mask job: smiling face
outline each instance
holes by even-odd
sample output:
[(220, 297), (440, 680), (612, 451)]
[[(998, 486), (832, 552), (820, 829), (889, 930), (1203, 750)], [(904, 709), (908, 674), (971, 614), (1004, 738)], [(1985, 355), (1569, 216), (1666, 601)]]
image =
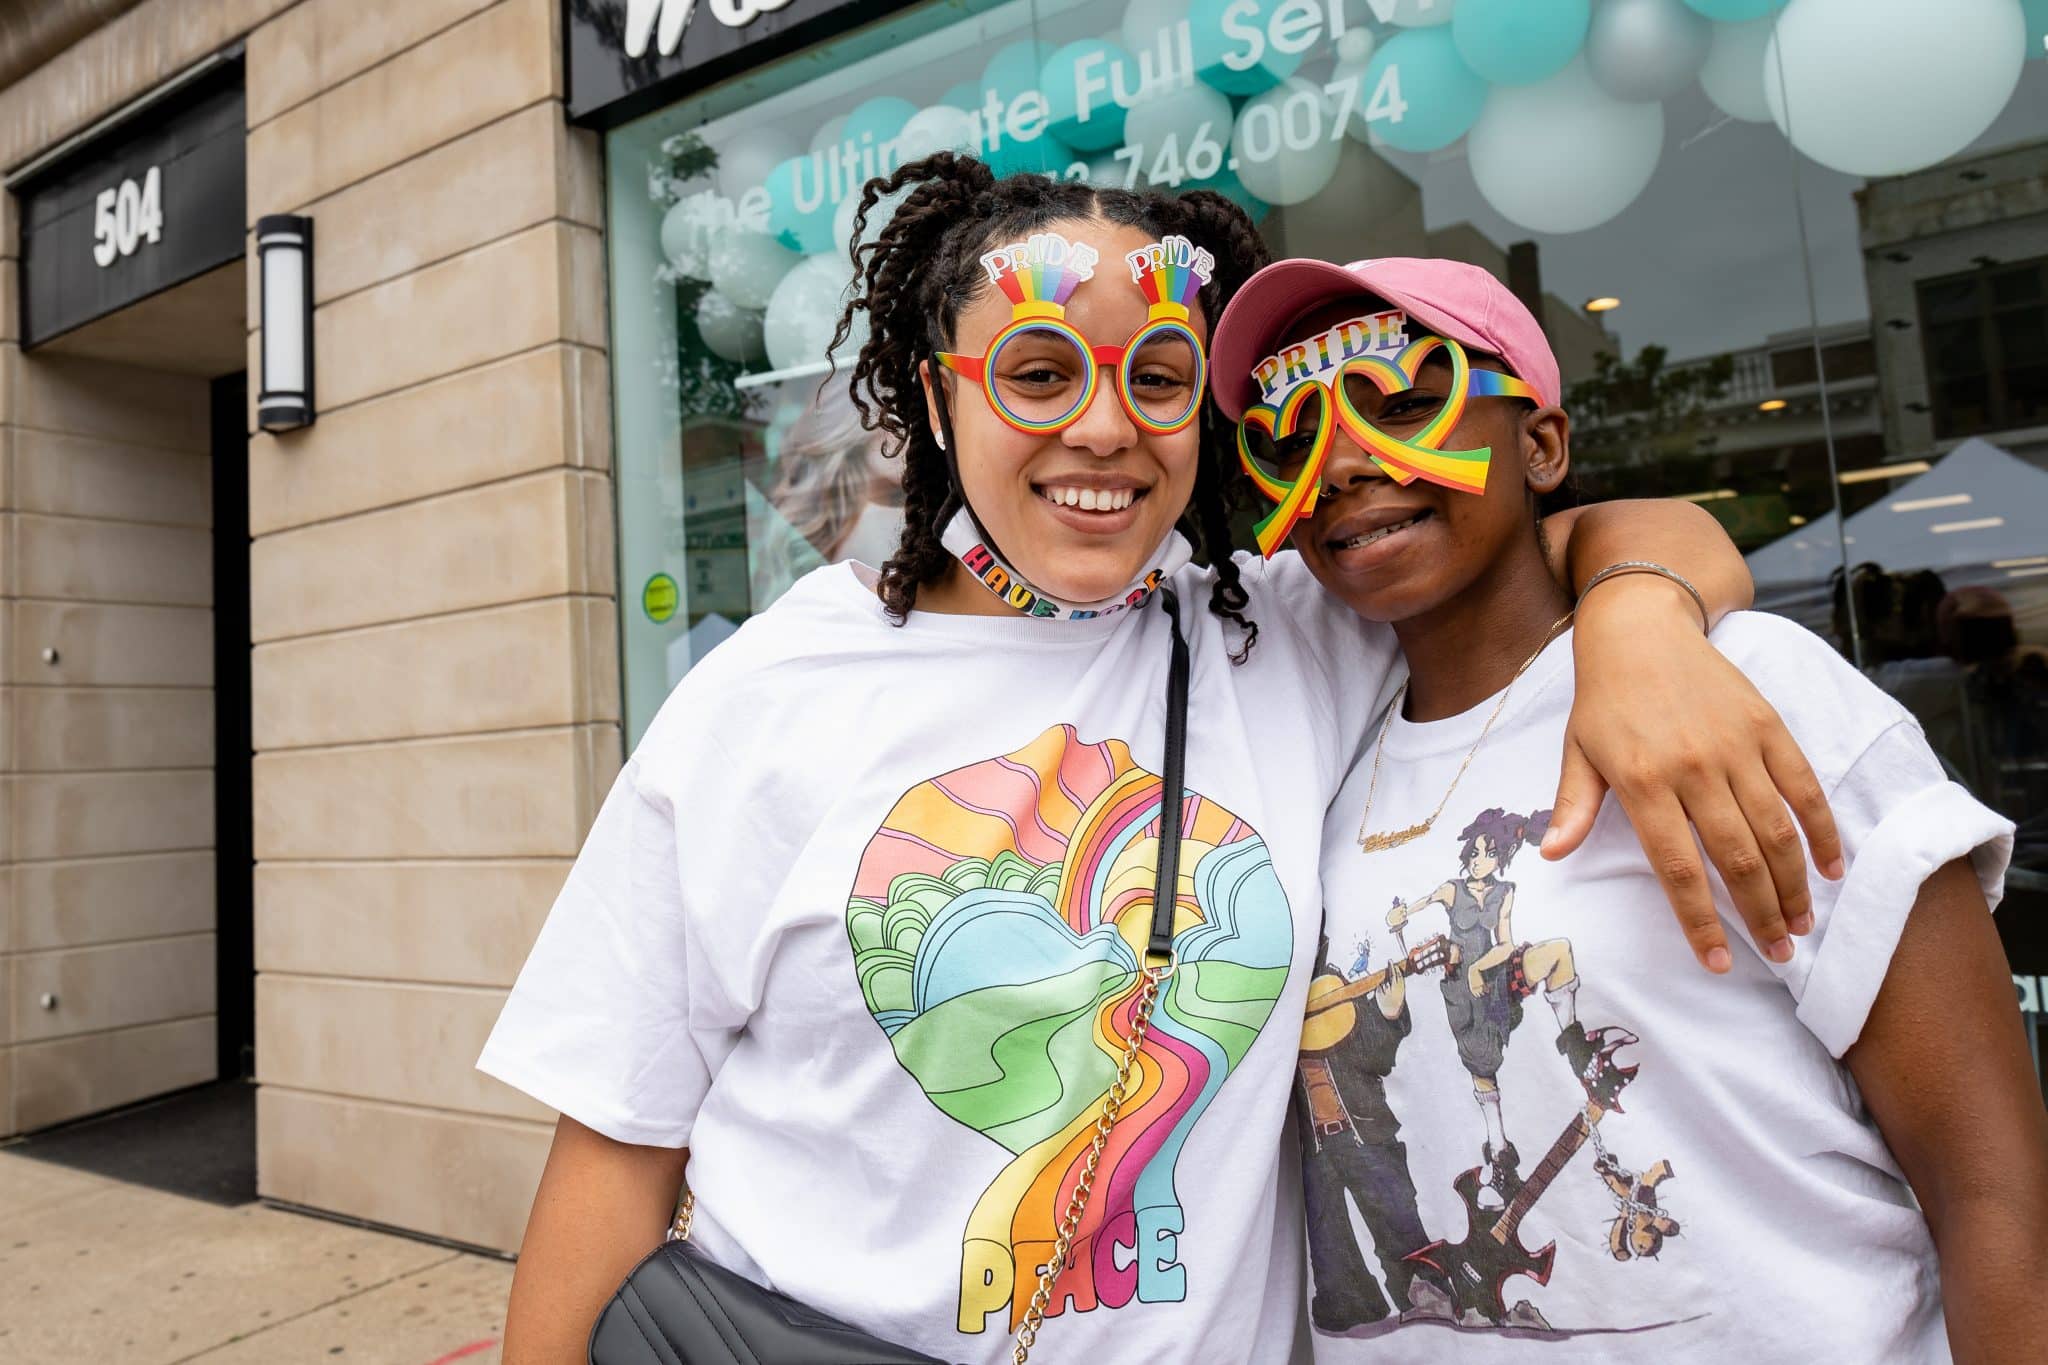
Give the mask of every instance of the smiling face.
[[(1114, 366), (1097, 371), (1094, 393), (1076, 421), (1055, 433), (1021, 431), (1000, 417), (981, 384), (927, 363), (924, 376), (931, 429), (941, 431), (933, 386), (942, 384), (963, 491), (989, 536), (1030, 584), (1059, 598), (1085, 603), (1123, 594), (1141, 573), (1192, 499), (1200, 453), (1200, 422), (1166, 434), (1151, 433), (1135, 422), (1120, 400)], [(1067, 300), (1065, 321), (1092, 345), (1121, 347), (1147, 323), (1148, 303), (1122, 263), (1125, 254), (1155, 242), (1144, 230), (1092, 220), (1064, 220), (1032, 229), (1095, 246), (1102, 261)], [(1011, 413), (1058, 415), (1090, 383), (1072, 348), (1045, 334), (1025, 331), (1003, 346), (988, 380)], [(1129, 364), (1131, 389), (1140, 409), (1183, 410), (1199, 381), (1191, 348), (1168, 341), (1145, 347)], [(957, 318), (950, 349), (979, 358), (1012, 322), (1012, 302), (990, 285)], [(1189, 325), (1206, 342), (1207, 323), (1197, 305)]]
[[(1323, 492), (1313, 515), (1296, 525), (1291, 541), (1322, 585), (1367, 619), (1399, 623), (1435, 610), (1478, 581), (1489, 568), (1507, 562), (1542, 564), (1536, 537), (1533, 497), (1559, 487), (1569, 466), (1565, 414), (1518, 399), (1474, 396), (1440, 447), (1447, 452), (1491, 448), (1492, 459), (1484, 493), (1464, 492), (1419, 479), (1405, 486), (1394, 482), (1338, 425), (1324, 471)], [(1413, 389), (1385, 395), (1365, 379), (1353, 378), (1347, 391), (1355, 407), (1385, 434), (1409, 441), (1442, 410), (1452, 388), (1452, 363), (1440, 348), (1423, 364)], [(1384, 308), (1378, 300), (1358, 298), (1316, 310), (1290, 330), (1286, 343), (1311, 338), (1342, 321)], [(1474, 369), (1502, 369), (1496, 359), (1474, 351), (1469, 358)], [(1422, 335), (1428, 328), (1411, 321), (1410, 334)]]

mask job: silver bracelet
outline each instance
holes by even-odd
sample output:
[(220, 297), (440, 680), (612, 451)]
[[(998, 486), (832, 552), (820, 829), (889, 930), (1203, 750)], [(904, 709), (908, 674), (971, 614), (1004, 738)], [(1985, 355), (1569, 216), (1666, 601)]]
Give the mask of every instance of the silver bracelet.
[(1711, 632), (1711, 622), (1706, 605), (1700, 592), (1690, 581), (1667, 566), (1652, 561), (1630, 560), (1610, 564), (1592, 576), (1578, 594), (1580, 605), (1593, 590), (1610, 579), (1632, 574), (1651, 574), (1667, 579), (1685, 591), (1693, 600), (1700, 613), (1703, 630)]

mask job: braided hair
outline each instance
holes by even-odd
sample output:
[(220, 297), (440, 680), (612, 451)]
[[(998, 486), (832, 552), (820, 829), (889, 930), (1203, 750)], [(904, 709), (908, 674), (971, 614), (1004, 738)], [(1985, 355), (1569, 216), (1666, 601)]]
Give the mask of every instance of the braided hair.
[[(851, 392), (864, 426), (883, 432), (888, 454), (903, 456), (904, 527), (898, 548), (881, 570), (878, 594), (899, 625), (913, 608), (920, 588), (940, 582), (954, 561), (940, 537), (960, 503), (945, 455), (929, 429), (919, 364), (949, 345), (958, 316), (988, 285), (977, 258), (990, 247), (1059, 220), (1096, 218), (1161, 236), (1178, 233), (1215, 256), (1215, 275), (1198, 296), (1211, 325), (1243, 282), (1270, 258), (1244, 210), (1219, 193), (1196, 191), (1176, 196), (1102, 188), (1030, 173), (999, 177), (977, 158), (941, 151), (866, 182), (848, 243), (856, 266), (855, 295), (843, 311), (830, 346), (835, 353), (851, 335), (857, 313), (869, 314), (870, 332), (851, 371)], [(1244, 631), (1240, 663), (1257, 639), (1257, 626), (1243, 613), (1250, 600), (1231, 555), (1230, 514), (1242, 480), (1230, 452), (1231, 430), (1212, 404), (1204, 403), (1200, 421), (1201, 446), (1194, 492), (1181, 528), (1215, 569), (1209, 609)], [(875, 240), (864, 243), (868, 215), (882, 199), (912, 187)]]

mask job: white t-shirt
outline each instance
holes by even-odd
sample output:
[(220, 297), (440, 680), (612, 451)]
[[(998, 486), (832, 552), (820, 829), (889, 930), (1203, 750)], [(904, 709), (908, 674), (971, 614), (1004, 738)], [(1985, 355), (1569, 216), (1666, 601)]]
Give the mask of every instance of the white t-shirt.
[[(1816, 926), (1784, 967), (1757, 954), (1719, 880), (1712, 883), (1736, 960), (1726, 977), (1700, 969), (1621, 809), (1609, 800), (1585, 846), (1558, 864), (1533, 851), (1548, 820), (1575, 683), (1569, 635), (1552, 643), (1522, 678), (1430, 833), (1395, 849), (1364, 853), (1356, 842), (1374, 764), (1370, 742), (1331, 810), (1325, 838), (1326, 966), (1312, 988), (1297, 1088), (1310, 1245), (1312, 1334), (1317, 1362), (1409, 1361), (1447, 1350), (1473, 1361), (1529, 1359), (1534, 1349), (1576, 1361), (1913, 1361), (1948, 1359), (1933, 1244), (1910, 1191), (1839, 1060), (1860, 1034), (1920, 885), (1944, 862), (1970, 854), (1993, 904), (1999, 896), (2013, 828), (1945, 778), (1912, 718), (1806, 630), (1778, 617), (1745, 612), (1723, 622), (1712, 639), (1778, 709), (1824, 783), (1849, 857), (1845, 881), (1812, 880)], [(1391, 724), (1368, 824), (1378, 833), (1426, 820), (1477, 739), (1498, 698), (1441, 722)], [(1359, 984), (1403, 954), (1388, 924), (1396, 900), (1407, 906), (1407, 951), (1444, 936), (1461, 962), (1346, 1000), (1339, 981)], [(1578, 1127), (1596, 1090), (1613, 1098), (1590, 1133)], [(1487, 1160), (1502, 1138), (1519, 1157), (1507, 1171)]]
[[(954, 1362), (1008, 1359), (1011, 1325), (1029, 1299), (1122, 1046), (1096, 1016), (1127, 1005), (1150, 922), (1170, 633), (1155, 607), (1082, 622), (914, 613), (901, 628), (889, 622), (860, 567), (818, 569), (694, 668), (667, 701), (610, 794), (483, 1053), (481, 1068), (619, 1141), (689, 1148), (697, 1243), (717, 1261), (839, 1318)], [(1321, 914), (1318, 863), (1321, 821), (1393, 663), (1394, 642), (1325, 596), (1293, 556), (1244, 566), (1261, 635), (1245, 666), (1230, 663), (1240, 633), (1207, 610), (1211, 576), (1191, 568), (1175, 576), (1193, 659), (1176, 974), (1154, 1016), (1138, 1096), (1116, 1127), (1041, 1346), (1059, 1360), (1288, 1360), (1296, 1339), (1303, 1276), (1298, 1203), (1279, 1159), (1305, 987)], [(1339, 676), (1353, 705), (1333, 705)]]

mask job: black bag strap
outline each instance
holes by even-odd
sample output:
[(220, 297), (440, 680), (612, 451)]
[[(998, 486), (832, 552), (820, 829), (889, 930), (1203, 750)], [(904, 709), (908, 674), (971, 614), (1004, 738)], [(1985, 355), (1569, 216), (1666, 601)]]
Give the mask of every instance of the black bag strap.
[(1180, 606), (1173, 588), (1163, 585), (1155, 593), (1167, 615), (1172, 632), (1172, 652), (1167, 684), (1165, 749), (1163, 762), (1159, 848), (1155, 886), (1154, 915), (1147, 950), (1147, 966), (1163, 966), (1171, 962), (1184, 798), (1184, 764), (1190, 663), (1188, 647), (1181, 627)]

